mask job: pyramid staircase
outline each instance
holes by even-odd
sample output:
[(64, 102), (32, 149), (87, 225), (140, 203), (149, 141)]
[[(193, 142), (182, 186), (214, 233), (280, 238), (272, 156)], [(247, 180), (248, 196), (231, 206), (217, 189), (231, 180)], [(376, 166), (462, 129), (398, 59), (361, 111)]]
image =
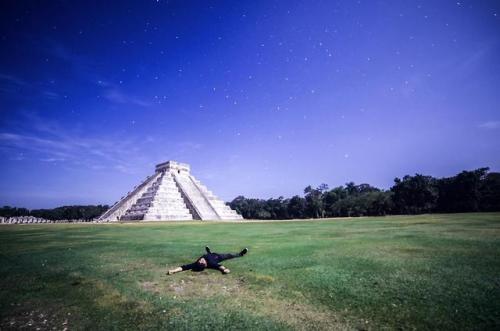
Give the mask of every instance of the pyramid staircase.
[(201, 219), (218, 219), (218, 216), (215, 210), (206, 198), (198, 188), (192, 180), (190, 176), (185, 174), (174, 174), (175, 181), (179, 186), (184, 194), (187, 198), (187, 204), (190, 204), (194, 210), (194, 213)]
[(208, 201), (219, 217), (219, 218), (223, 220), (238, 219), (243, 219), (235, 210), (233, 210), (215, 195), (204, 185), (198, 180), (193, 177), (195, 176), (190, 176), (193, 182), (201, 193)]
[(186, 206), (180, 193), (170, 173), (164, 172), (142, 195), (126, 212), (121, 218), (121, 220), (141, 220), (145, 219), (150, 220), (192, 220), (193, 218)]

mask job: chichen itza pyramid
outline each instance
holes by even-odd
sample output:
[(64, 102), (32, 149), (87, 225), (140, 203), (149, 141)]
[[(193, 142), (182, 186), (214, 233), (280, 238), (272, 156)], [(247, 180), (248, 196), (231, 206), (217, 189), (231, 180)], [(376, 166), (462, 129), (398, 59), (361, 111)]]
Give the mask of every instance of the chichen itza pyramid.
[(173, 161), (169, 161), (157, 165), (153, 176), (148, 176), (143, 182), (114, 205), (98, 219), (102, 221), (139, 220), (149, 221), (170, 220), (228, 220), (243, 219), (239, 214), (228, 206), (190, 174), (190, 165)]

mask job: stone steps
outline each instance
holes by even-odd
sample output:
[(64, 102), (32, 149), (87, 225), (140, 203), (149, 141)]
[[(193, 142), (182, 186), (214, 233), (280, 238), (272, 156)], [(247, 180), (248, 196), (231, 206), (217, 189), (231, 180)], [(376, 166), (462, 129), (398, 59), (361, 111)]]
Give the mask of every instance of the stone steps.
[(189, 175), (182, 175), (176, 174), (175, 178), (181, 189), (183, 194), (185, 194), (191, 203), (193, 204), (196, 211), (202, 220), (215, 220), (220, 219), (210, 204), (194, 182), (192, 180)]
[(149, 187), (146, 191), (126, 213), (122, 218), (124, 220), (192, 220), (192, 216), (186, 207), (179, 191), (172, 177), (169, 173), (163, 173), (161, 177)]
[(191, 176), (191, 177), (196, 184), (199, 189), (207, 198), (212, 207), (215, 211), (219, 217), (219, 219), (243, 219), (237, 212), (233, 210), (228, 206), (221, 200), (216, 196), (204, 185), (198, 180)]

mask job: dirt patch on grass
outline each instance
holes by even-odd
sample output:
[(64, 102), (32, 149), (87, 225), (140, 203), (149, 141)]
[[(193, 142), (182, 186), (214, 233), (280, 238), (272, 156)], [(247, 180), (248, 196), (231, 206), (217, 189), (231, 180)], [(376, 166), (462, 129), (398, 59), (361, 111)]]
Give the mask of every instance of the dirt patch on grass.
[(6, 317), (3, 317), (0, 322), (0, 330), (68, 330), (73, 329), (73, 324), (74, 314), (68, 312), (61, 305), (45, 303), (26, 302), (24, 303), (11, 303), (11, 308)]
[(123, 312), (124, 311), (135, 312), (139, 314), (151, 311), (152, 308), (150, 303), (146, 301), (131, 298), (122, 293), (116, 288), (115, 288), (110, 284), (96, 279), (90, 281), (96, 294), (94, 298), (94, 304), (98, 307), (106, 310)]
[(241, 287), (244, 282), (243, 278), (231, 278), (209, 273), (194, 273), (185, 275), (181, 278), (170, 278), (170, 281), (145, 281), (138, 283), (143, 290), (157, 294), (161, 294), (178, 299), (207, 298), (215, 296), (224, 296), (233, 294), (241, 290)]
[(262, 295), (245, 299), (241, 302), (241, 306), (246, 309), (252, 309), (253, 312), (259, 315), (268, 317), (286, 324), (297, 330), (309, 330), (313, 329), (320, 330), (342, 330), (353, 329), (350, 326), (332, 311), (325, 310), (307, 303), (308, 302), (294, 302), (273, 296), (274, 295), (268, 293)]
[(142, 289), (148, 292), (158, 293), (160, 292), (159, 289), (158, 283), (154, 282), (146, 281), (145, 282), (141, 282), (140, 285)]
[[(276, 294), (271, 290), (259, 290), (249, 286), (245, 277), (224, 276), (208, 272), (185, 274), (177, 278), (168, 275), (167, 281), (144, 281), (139, 283), (140, 288), (148, 292), (186, 302), (193, 300), (206, 299), (213, 299), (219, 301), (222, 309), (240, 309), (249, 313), (284, 323), (297, 330), (307, 330), (311, 329), (324, 330), (339, 330), (352, 329), (342, 317), (337, 315), (333, 312), (308, 303), (306, 298), (299, 292), (294, 292), (291, 298), (284, 298)], [(272, 283), (274, 278), (264, 275), (256, 275), (255, 279), (262, 279)]]

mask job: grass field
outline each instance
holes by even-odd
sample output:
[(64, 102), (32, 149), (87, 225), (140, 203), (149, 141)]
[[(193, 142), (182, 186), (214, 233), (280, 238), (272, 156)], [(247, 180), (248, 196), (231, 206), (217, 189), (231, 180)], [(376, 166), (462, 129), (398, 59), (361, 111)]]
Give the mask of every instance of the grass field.
[[(223, 329), (500, 329), (500, 213), (428, 215), (409, 217), (387, 217), (283, 222), (203, 223), (63, 224), (0, 226), (0, 329), (90, 330), (183, 329), (190, 330)], [(212, 270), (199, 273), (186, 272), (170, 276), (164, 275), (168, 268), (189, 262), (201, 255), (206, 244), (216, 251), (233, 252), (249, 246), (249, 255), (225, 263), (233, 272), (227, 276)]]

